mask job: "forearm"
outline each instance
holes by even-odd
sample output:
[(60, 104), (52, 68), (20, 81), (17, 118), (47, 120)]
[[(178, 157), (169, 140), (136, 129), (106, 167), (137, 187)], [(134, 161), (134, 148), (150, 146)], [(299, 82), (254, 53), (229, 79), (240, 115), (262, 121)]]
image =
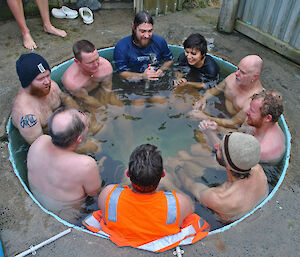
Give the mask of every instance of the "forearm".
[(110, 74), (109, 76), (102, 80), (101, 85), (102, 87), (108, 90), (111, 90), (112, 88), (112, 77)]
[(171, 65), (173, 64), (173, 61), (171, 60), (169, 61), (167, 61), (159, 68), (163, 71), (168, 70)]
[(220, 126), (227, 128), (231, 128), (236, 129), (240, 124), (241, 126), (242, 122), (237, 121), (234, 119), (219, 118), (213, 117), (207, 117), (211, 120), (214, 121)]
[(189, 82), (189, 80), (186, 84), (186, 85), (196, 87), (194, 88), (199, 88), (200, 89), (205, 88), (205, 84), (201, 82)]
[(129, 80), (141, 80), (145, 79), (144, 74), (145, 73), (139, 73), (127, 71), (124, 71), (120, 73), (120, 77), (123, 79), (131, 81)]
[(214, 145), (220, 142), (220, 140), (217, 135), (216, 131), (209, 130), (207, 131), (203, 132), (207, 135), (209, 143), (212, 148), (214, 147)]
[(221, 93), (221, 90), (220, 90), (216, 88), (212, 88), (208, 90), (207, 90), (203, 96), (203, 98), (205, 98), (207, 100), (213, 97), (214, 96), (215, 96)]
[(100, 107), (101, 106), (101, 102), (96, 98), (88, 94), (87, 90), (82, 88), (83, 89), (79, 89), (81, 90), (71, 92), (74, 96), (82, 100), (83, 100), (83, 102), (89, 106), (96, 108)]
[(79, 109), (79, 105), (78, 104), (71, 96), (64, 92), (61, 92), (60, 97), (63, 105), (66, 106), (73, 108)]

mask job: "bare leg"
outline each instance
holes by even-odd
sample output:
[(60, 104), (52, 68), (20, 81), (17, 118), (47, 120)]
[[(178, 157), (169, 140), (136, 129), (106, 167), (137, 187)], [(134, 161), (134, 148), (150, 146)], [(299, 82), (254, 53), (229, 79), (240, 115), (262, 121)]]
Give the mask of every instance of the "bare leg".
[(31, 50), (37, 48), (37, 47), (34, 41), (31, 36), (30, 32), (26, 24), (23, 7), (22, 0), (7, 0), (8, 5), (16, 20), (20, 28), (22, 35), (23, 39), (23, 43), (24, 47)]
[(63, 37), (64, 37), (68, 34), (63, 30), (61, 30), (56, 28), (50, 23), (49, 8), (48, 4), (48, 0), (36, 0), (37, 6), (38, 6), (43, 23), (44, 31), (48, 33)]

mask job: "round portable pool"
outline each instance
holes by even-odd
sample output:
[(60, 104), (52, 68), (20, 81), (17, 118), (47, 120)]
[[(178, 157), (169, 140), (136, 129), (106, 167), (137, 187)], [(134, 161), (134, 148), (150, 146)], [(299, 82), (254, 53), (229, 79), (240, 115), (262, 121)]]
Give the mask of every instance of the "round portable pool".
[[(29, 146), (24, 141), (17, 129), (12, 124), (10, 119), (7, 126), (7, 130), (9, 137), (9, 144), (10, 160), (13, 166), (15, 173), (25, 190), (37, 205), (45, 212), (56, 218), (60, 222), (68, 226), (100, 237), (107, 238), (105, 235), (97, 234), (91, 232), (86, 229), (67, 222), (52, 212), (49, 211), (42, 206), (35, 198), (28, 188), (27, 179), (26, 157)], [(208, 234), (215, 234), (224, 231), (237, 224), (255, 212), (271, 199), (281, 184), (285, 176), (289, 163), (291, 144), (291, 136), (289, 132), (288, 127), (282, 114), (279, 120), (279, 124), (285, 135), (286, 139), (286, 148), (287, 150), (283, 159), (279, 167), (281, 173), (279, 177), (278, 181), (266, 199), (259, 205), (249, 213), (238, 220), (230, 224), (212, 231)], [(74, 59), (70, 59), (52, 68), (51, 78), (61, 86), (61, 78), (66, 69), (71, 65)], [(221, 77), (225, 77), (236, 70), (236, 66), (222, 59), (211, 55), (220, 67)], [(113, 47), (99, 50), (99, 55), (111, 61), (113, 60)], [(184, 50), (182, 47), (170, 45), (169, 47), (172, 52), (175, 59), (175, 61)]]

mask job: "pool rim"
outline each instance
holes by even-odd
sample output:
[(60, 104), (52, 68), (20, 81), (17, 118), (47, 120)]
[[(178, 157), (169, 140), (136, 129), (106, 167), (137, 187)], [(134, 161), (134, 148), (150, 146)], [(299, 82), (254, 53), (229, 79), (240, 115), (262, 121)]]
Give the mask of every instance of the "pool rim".
[[(283, 181), (287, 171), (289, 164), (290, 160), (291, 146), (291, 135), (287, 124), (282, 113), (280, 117), (284, 129), (284, 133), (286, 137), (286, 152), (284, 158), (284, 162), (281, 175), (276, 185), (266, 198), (257, 206), (251, 211), (239, 219), (223, 227), (214, 230), (209, 232), (208, 236), (211, 235), (223, 232), (235, 226), (242, 221), (260, 209), (273, 197), (279, 188)], [(109, 239), (109, 237), (103, 234), (95, 233), (90, 231), (83, 227), (80, 227), (77, 225), (72, 224), (64, 220), (52, 212), (43, 207), (36, 199), (31, 192), (21, 177), (13, 159), (12, 156), (11, 142), (9, 140), (8, 145), (9, 155), (9, 159), (13, 167), (14, 172), (20, 182), (27, 193), (36, 204), (46, 213), (52, 216), (58, 221), (63, 224), (71, 228), (74, 228), (79, 231), (82, 231), (89, 234), (107, 239)], [(217, 59), (230, 65), (235, 68), (237, 68), (237, 66), (223, 58), (207, 53)], [(54, 71), (58, 69), (67, 62), (74, 60), (74, 58), (71, 58), (59, 64), (52, 67), (51, 71)], [(12, 125), (11, 117), (10, 115), (6, 128), (7, 134), (10, 130)], [(98, 49), (98, 53), (103, 50), (107, 51), (115, 49), (114, 47), (108, 47), (106, 48)], [(175, 45), (168, 45), (174, 48), (178, 48), (183, 49), (183, 47)]]

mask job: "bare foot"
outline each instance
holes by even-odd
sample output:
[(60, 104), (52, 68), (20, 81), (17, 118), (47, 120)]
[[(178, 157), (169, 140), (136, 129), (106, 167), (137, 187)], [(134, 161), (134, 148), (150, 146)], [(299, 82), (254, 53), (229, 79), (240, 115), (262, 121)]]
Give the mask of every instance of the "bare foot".
[(183, 168), (180, 168), (176, 170), (175, 173), (182, 186), (186, 189), (189, 190), (192, 188), (195, 183), (189, 176), (185, 173)]
[(177, 166), (181, 166), (185, 163), (183, 162), (177, 158), (172, 157), (168, 157), (165, 161), (165, 166), (168, 166), (173, 172)]
[(66, 37), (67, 35), (67, 33), (63, 30), (58, 29), (53, 26), (54, 25), (50, 25), (48, 26), (44, 25), (44, 31), (51, 34), (63, 37)]
[(188, 115), (191, 118), (196, 120), (207, 119), (209, 118), (205, 113), (199, 110), (193, 110), (189, 112)]
[(33, 39), (32, 38), (30, 33), (29, 32), (25, 34), (23, 34), (23, 44), (25, 48), (32, 50), (32, 49), (36, 49), (37, 47)]
[(185, 160), (192, 160), (193, 158), (190, 154), (185, 151), (178, 151), (177, 156), (178, 154), (179, 159), (187, 161)]

